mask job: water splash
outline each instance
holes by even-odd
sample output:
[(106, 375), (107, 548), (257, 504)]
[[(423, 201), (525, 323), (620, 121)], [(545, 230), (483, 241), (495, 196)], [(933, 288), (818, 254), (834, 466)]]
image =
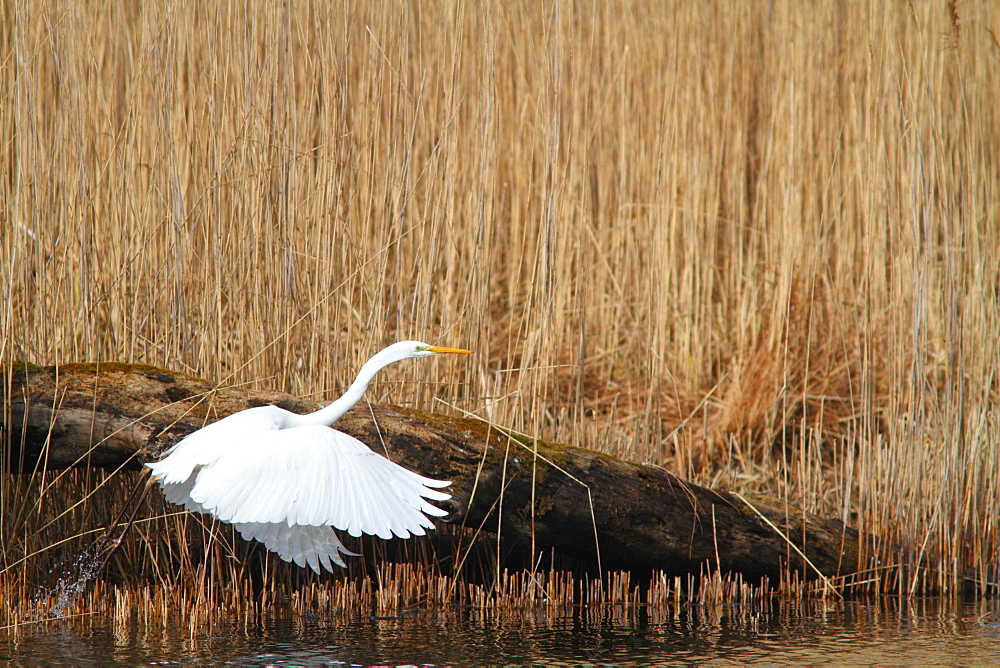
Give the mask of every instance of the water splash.
[(102, 541), (97, 541), (80, 553), (70, 566), (64, 570), (56, 583), (51, 589), (42, 591), (35, 597), (36, 607), (35, 618), (44, 618), (57, 619), (62, 618), (85, 590), (89, 582), (95, 579), (103, 566), (105, 559), (105, 546)]

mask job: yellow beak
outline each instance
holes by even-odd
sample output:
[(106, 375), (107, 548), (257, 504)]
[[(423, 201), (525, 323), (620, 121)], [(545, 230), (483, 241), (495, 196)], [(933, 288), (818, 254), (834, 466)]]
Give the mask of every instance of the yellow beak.
[(437, 353), (469, 354), (473, 351), (462, 349), (438, 346), (431, 346), (427, 348), (430, 352)]

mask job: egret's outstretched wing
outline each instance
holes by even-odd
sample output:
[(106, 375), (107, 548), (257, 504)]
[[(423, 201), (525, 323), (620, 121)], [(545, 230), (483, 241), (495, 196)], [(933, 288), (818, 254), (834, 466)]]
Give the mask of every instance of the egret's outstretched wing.
[[(347, 565), (339, 555), (360, 556), (355, 553), (347, 550), (329, 526), (289, 526), (284, 522), (280, 523), (238, 523), (234, 525), (244, 539), (250, 541), (255, 540), (264, 544), (267, 549), (278, 554), (285, 562), (293, 562), (301, 567), (310, 567), (318, 574), (322, 568), (333, 573), (333, 564), (343, 567)], [(196, 476), (192, 475), (189, 479), (182, 483), (171, 483), (163, 484), (164, 497), (169, 502), (184, 506), (189, 511), (207, 514), (212, 514), (189, 496), (195, 482)]]
[[(221, 458), (239, 451), (246, 440), (260, 434), (279, 428), (287, 411), (274, 406), (261, 406), (235, 413), (192, 433), (170, 448), (159, 461), (146, 464), (151, 470), (153, 478), (165, 486), (169, 484), (182, 484), (190, 478), (197, 468), (211, 466)], [(178, 504), (182, 501), (171, 501)]]
[(318, 574), (322, 568), (333, 573), (333, 564), (346, 568), (344, 560), (340, 557), (341, 553), (351, 556), (360, 556), (345, 548), (331, 528), (327, 526), (289, 526), (285, 523), (236, 523), (234, 526), (245, 540), (255, 540), (264, 544), (268, 550), (277, 553), (285, 562), (293, 562), (301, 567), (308, 566)]
[(311, 526), (331, 525), (356, 537), (364, 533), (387, 539), (394, 534), (401, 538), (423, 534), (434, 526), (428, 516), (442, 516), (446, 513), (426, 500), (447, 500), (450, 495), (434, 490), (451, 483), (425, 478), (389, 461), (352, 437), (324, 426), (305, 426), (288, 429), (272, 430), (248, 436), (236, 447), (226, 448), (214, 462), (199, 469), (189, 493), (191, 500), (221, 520), (235, 524), (278, 523)]
[[(234, 525), (244, 539), (250, 541), (255, 540), (264, 544), (267, 549), (278, 554), (285, 562), (293, 562), (301, 567), (310, 567), (318, 574), (322, 568), (333, 573), (333, 564), (343, 567), (347, 565), (339, 555), (360, 556), (355, 553), (347, 550), (329, 526), (289, 526), (284, 522), (280, 523), (239, 523)], [(188, 480), (182, 483), (168, 483), (163, 485), (164, 498), (169, 502), (184, 506), (189, 511), (207, 514), (212, 514), (191, 498), (190, 493), (195, 481), (193, 474)]]

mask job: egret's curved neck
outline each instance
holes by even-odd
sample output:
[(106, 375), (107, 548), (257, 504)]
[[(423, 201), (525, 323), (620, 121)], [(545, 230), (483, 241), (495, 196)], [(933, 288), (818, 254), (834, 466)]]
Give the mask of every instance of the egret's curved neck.
[(384, 350), (371, 358), (364, 364), (355, 380), (343, 395), (325, 408), (305, 415), (296, 415), (290, 421), (289, 426), (325, 425), (330, 426), (340, 418), (360, 400), (373, 378), (382, 368), (401, 359), (398, 355), (386, 355), (388, 351)]

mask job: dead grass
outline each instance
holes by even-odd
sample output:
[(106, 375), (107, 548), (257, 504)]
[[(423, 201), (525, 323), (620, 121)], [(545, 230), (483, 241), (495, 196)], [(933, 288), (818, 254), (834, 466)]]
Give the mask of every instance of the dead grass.
[(760, 583), (752, 585), (716, 572), (681, 579), (652, 572), (649, 580), (637, 584), (627, 572), (610, 573), (605, 580), (580, 578), (564, 571), (501, 573), (495, 582), (487, 586), (433, 573), (419, 565), (385, 563), (371, 576), (314, 582), (294, 587), (282, 582), (255, 592), (247, 578), (224, 587), (205, 589), (192, 579), (173, 585), (118, 586), (99, 580), (65, 606), (48, 598), (28, 595), (23, 584), (0, 575), (0, 588), (15, 604), (5, 606), (0, 614), (0, 630), (14, 635), (32, 632), (52, 622), (76, 624), (81, 627), (109, 620), (115, 626), (145, 635), (149, 630), (188, 628), (191, 637), (221, 623), (251, 625), (262, 616), (289, 611), (298, 616), (355, 621), (372, 617), (396, 618), (404, 614), (455, 607), (465, 610), (475, 619), (494, 619), (514, 627), (530, 617), (547, 616), (554, 619), (581, 608), (599, 620), (609, 614), (616, 618), (637, 616), (640, 611), (659, 619), (697, 610), (699, 615), (749, 617), (769, 613), (774, 601), (831, 601), (820, 587), (794, 582), (782, 583), (782, 597), (770, 597)]
[[(742, 491), (775, 493), (812, 512), (841, 517), (881, 540), (871, 557), (897, 566), (891, 588), (958, 590), (969, 572), (996, 573), (1000, 543), (1000, 478), (997, 333), (1000, 322), (1000, 111), (1000, 14), (993, 2), (869, 4), (779, 2), (766, 7), (723, 3), (552, 4), (130, 4), (96, 5), (5, 2), (0, 23), (0, 232), (5, 307), (0, 328), (0, 359), (50, 363), (111, 359), (166, 366), (214, 379), (331, 399), (376, 348), (403, 337), (475, 348), (470, 362), (396, 366), (375, 383), (370, 399), (440, 409), (436, 396), (510, 428), (665, 466), (681, 476)], [(112, 493), (48, 526), (52, 514), (105, 479), (103, 473), (74, 472), (48, 488), (55, 474), (2, 478), (4, 568), (40, 548), (102, 525), (122, 498)], [(171, 516), (169, 541), (155, 528), (117, 555), (120, 574), (141, 572), (165, 584), (204, 565), (178, 537), (192, 531), (217, 536), (211, 572), (243, 577), (241, 548), (190, 517)]]

